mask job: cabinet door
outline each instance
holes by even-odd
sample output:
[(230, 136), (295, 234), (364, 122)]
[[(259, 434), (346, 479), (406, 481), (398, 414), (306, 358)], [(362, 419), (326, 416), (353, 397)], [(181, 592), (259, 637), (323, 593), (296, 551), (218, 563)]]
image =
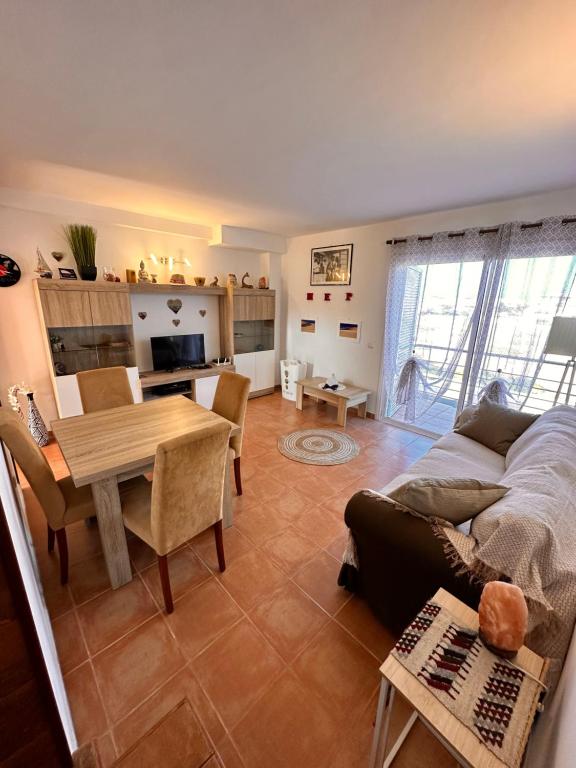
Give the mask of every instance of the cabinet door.
[(195, 379), (195, 402), (207, 409), (212, 409), (215, 394), (219, 378), (219, 375), (206, 377)]
[(256, 387), (255, 385), (256, 373), (255, 360), (258, 353), (250, 352), (251, 353), (246, 353), (234, 355), (234, 363), (237, 374), (238, 373), (251, 379), (250, 392), (255, 391)]
[(92, 325), (92, 317), (90, 309), (89, 292), (81, 290), (50, 290), (41, 290), (40, 297), (46, 327), (76, 327)]
[(253, 319), (250, 315), (251, 306), (250, 303), (252, 297), (248, 296), (242, 296), (234, 295), (234, 320), (244, 321)]
[(253, 312), (254, 316), (249, 319), (260, 320), (266, 320), (275, 319), (275, 295), (267, 294), (251, 297), (253, 304)]
[(269, 350), (254, 353), (255, 357), (255, 382), (254, 391), (259, 391), (273, 388), (275, 384), (275, 350)]
[(268, 293), (263, 293), (263, 295), (234, 295), (234, 320), (246, 321), (275, 319), (275, 296)]
[(101, 325), (105, 326), (118, 325), (132, 325), (132, 318), (129, 293), (110, 291), (94, 291), (89, 294), (92, 319), (93, 325)]

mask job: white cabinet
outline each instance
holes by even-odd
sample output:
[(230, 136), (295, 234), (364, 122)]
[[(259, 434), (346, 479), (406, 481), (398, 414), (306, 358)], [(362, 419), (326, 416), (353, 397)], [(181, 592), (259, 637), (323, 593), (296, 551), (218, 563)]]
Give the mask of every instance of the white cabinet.
[(234, 363), (237, 373), (238, 373), (251, 379), (250, 393), (254, 393), (272, 389), (274, 388), (275, 380), (275, 350), (268, 350), (266, 351), (254, 352), (238, 354), (234, 355)]
[[(83, 411), (76, 375), (70, 375), (59, 376), (54, 379), (55, 384), (57, 405), (60, 418), (65, 418), (73, 416), (82, 415)], [(142, 402), (142, 392), (140, 384), (138, 367), (127, 367), (127, 372), (133, 396), (134, 402), (138, 403)]]
[(195, 402), (207, 409), (211, 410), (213, 405), (214, 397), (219, 379), (219, 375), (206, 377), (195, 379)]
[(268, 351), (255, 352), (255, 391), (260, 391), (274, 388), (275, 380), (275, 350), (266, 350)]
[(234, 363), (236, 372), (251, 379), (250, 392), (255, 391), (256, 367), (256, 352), (250, 352), (248, 353), (238, 354), (234, 355)]

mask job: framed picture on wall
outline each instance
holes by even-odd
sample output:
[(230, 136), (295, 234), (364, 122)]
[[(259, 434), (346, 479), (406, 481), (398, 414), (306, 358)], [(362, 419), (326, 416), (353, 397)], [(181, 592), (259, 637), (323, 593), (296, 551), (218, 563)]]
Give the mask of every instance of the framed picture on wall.
[(314, 334), (316, 329), (316, 321), (313, 319), (301, 319), (301, 332), (303, 333)]
[(311, 251), (311, 262), (310, 285), (328, 286), (341, 285), (351, 285), (351, 277), (353, 244), (340, 245), (320, 248), (313, 248)]
[(357, 342), (361, 341), (360, 340), (361, 323), (345, 322), (340, 322), (339, 325), (338, 336), (341, 338), (347, 339), (351, 341)]

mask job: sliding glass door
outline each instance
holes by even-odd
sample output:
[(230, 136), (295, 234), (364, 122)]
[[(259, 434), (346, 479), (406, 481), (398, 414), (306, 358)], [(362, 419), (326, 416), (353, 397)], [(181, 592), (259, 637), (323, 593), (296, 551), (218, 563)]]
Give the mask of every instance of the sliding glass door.
[(553, 317), (559, 314), (576, 315), (576, 249), (561, 255), (547, 255), (551, 249), (542, 248), (543, 254), (525, 256), (521, 248), (510, 247), (510, 232), (506, 233), (504, 250), (502, 232), (473, 230), (455, 238), (447, 234), (415, 240), (399, 250), (398, 258), (392, 263), (388, 296), (387, 323), (382, 378), (382, 416), (428, 431), (441, 434), (451, 430), (457, 413), (466, 405), (477, 401), (488, 383), (496, 377), (505, 380), (510, 405), (531, 412), (541, 412), (552, 406), (566, 361), (542, 355)]

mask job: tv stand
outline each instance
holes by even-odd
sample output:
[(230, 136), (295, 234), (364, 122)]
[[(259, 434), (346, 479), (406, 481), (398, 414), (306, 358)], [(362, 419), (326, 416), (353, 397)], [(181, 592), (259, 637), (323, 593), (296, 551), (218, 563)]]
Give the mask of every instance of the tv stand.
[(235, 366), (231, 364), (216, 365), (212, 364), (206, 364), (201, 367), (185, 368), (172, 371), (152, 371), (140, 373), (140, 382), (144, 401), (157, 398), (182, 394), (204, 406), (210, 408), (216, 384), (212, 382), (203, 382), (197, 386), (197, 380), (218, 377), (222, 371), (235, 371)]

